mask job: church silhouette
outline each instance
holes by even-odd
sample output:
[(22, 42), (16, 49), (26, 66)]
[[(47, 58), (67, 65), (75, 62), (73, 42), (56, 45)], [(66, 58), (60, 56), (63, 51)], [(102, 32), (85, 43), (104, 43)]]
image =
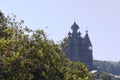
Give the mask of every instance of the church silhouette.
[(93, 58), (92, 51), (93, 53), (92, 49), (92, 45), (88, 34), (88, 32), (86, 29), (86, 33), (84, 37), (81, 37), (81, 33), (79, 32), (78, 31), (79, 27), (76, 23), (75, 21), (74, 24), (71, 26), (72, 32), (70, 32), (68, 33), (68, 37), (64, 40), (66, 45), (62, 46), (62, 50), (71, 61), (79, 61), (87, 66), (89, 70), (93, 70), (94, 68), (93, 62)]

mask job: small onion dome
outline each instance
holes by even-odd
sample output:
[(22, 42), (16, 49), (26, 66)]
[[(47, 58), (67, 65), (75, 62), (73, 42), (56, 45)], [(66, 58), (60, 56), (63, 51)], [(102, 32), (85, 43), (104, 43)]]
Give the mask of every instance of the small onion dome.
[(71, 36), (71, 32), (69, 32), (68, 35)]
[(81, 35), (80, 31), (79, 33), (78, 31), (78, 35)]

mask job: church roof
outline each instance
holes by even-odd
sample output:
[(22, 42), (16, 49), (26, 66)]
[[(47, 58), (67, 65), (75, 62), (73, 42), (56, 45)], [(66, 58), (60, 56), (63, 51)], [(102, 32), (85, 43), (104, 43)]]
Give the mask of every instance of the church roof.
[(87, 46), (92, 46), (88, 33), (87, 29), (86, 32), (86, 34), (84, 38), (85, 44), (87, 44)]

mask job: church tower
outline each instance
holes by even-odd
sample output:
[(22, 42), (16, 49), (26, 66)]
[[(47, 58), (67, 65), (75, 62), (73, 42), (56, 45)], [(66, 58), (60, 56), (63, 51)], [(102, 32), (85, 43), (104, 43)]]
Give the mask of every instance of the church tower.
[(76, 23), (75, 21), (74, 24), (71, 26), (72, 32), (69, 32), (68, 35), (67, 39), (65, 41), (66, 46), (62, 46), (62, 49), (63, 51), (70, 60), (75, 61), (79, 61), (86, 65), (90, 71), (91, 70), (93, 69), (93, 61), (92, 50), (92, 46), (91, 42), (89, 38), (88, 31), (86, 31), (86, 35), (83, 37), (81, 37), (81, 33), (78, 31), (79, 27)]

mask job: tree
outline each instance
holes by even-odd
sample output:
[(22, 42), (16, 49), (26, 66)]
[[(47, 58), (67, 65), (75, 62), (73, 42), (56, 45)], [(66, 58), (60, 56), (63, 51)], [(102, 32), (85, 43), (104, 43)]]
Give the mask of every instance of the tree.
[(103, 72), (102, 72), (100, 76), (100, 79), (105, 80), (113, 80), (113, 76), (110, 75), (110, 74)]
[(105, 72), (110, 73), (115, 75), (119, 75), (120, 73), (120, 66), (119, 62), (106, 61), (102, 61), (94, 60), (94, 65), (95, 65), (101, 68), (99, 69)]

